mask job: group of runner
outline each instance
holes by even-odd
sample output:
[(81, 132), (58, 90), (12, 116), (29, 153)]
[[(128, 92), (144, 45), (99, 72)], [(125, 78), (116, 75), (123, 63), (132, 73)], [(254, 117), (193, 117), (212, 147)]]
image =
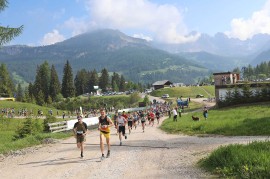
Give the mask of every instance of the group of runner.
[[(132, 130), (133, 129), (137, 129), (137, 126), (141, 124), (142, 128), (142, 132), (145, 132), (145, 126), (148, 120), (149, 126), (154, 126), (155, 120), (156, 118), (158, 125), (160, 118), (168, 111), (169, 106), (165, 105), (153, 105), (149, 110), (141, 111), (115, 112), (115, 115), (113, 116), (113, 120), (107, 115), (105, 109), (100, 109), (100, 114), (98, 128), (100, 132), (100, 148), (102, 155), (101, 160), (105, 158), (104, 151), (104, 140), (106, 141), (107, 147), (107, 153), (106, 158), (110, 158), (110, 128), (114, 126), (116, 129), (118, 136), (119, 136), (120, 146), (122, 146), (123, 138), (127, 139), (126, 128), (126, 124), (128, 127), (128, 131), (130, 135)], [(77, 141), (77, 146), (81, 151), (81, 158), (83, 156), (85, 137), (88, 132), (86, 123), (82, 122), (82, 116), (78, 116), (78, 122), (75, 123), (73, 128), (74, 136)]]

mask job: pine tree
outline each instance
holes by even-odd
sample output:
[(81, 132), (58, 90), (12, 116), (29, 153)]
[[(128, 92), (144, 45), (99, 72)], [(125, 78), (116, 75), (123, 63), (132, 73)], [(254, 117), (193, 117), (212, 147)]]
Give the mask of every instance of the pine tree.
[(24, 97), (24, 93), (22, 89), (21, 85), (19, 82), (17, 89), (16, 101), (18, 101), (22, 102)]
[[(19, 28), (12, 28), (7, 26), (7, 27), (0, 26), (0, 46), (1, 46), (6, 43), (7, 43), (13, 39), (13, 38), (17, 36), (22, 32), (23, 28), (23, 26), (17, 27)], [(6, 8), (8, 4), (7, 0), (0, 0), (0, 11), (2, 11)]]
[(57, 94), (61, 93), (61, 87), (59, 79), (56, 71), (54, 65), (52, 65), (51, 68), (51, 78), (49, 88), (49, 96), (50, 96), (52, 101), (55, 101)]
[(5, 64), (1, 64), (0, 67), (0, 96), (9, 97), (13, 96), (14, 89), (14, 85), (11, 79)]
[(70, 97), (74, 97), (75, 95), (75, 89), (73, 80), (73, 76), (72, 69), (69, 63), (69, 62), (68, 60), (64, 67), (63, 73), (62, 84), (62, 89), (61, 89), (63, 97), (65, 98)]
[(43, 100), (46, 101), (48, 100), (49, 93), (50, 79), (50, 70), (49, 65), (47, 61), (46, 61), (38, 67), (37, 68), (37, 72), (35, 81), (34, 85), (35, 91), (35, 98), (37, 98), (38, 93), (36, 92), (42, 91), (44, 98)]
[(81, 69), (83, 70), (78, 71), (75, 77), (74, 84), (75, 82), (76, 96), (77, 96), (81, 95), (85, 93), (86, 93), (87, 89), (87, 81), (88, 83), (87, 75), (87, 71), (85, 69)]
[(95, 70), (91, 71), (89, 76), (90, 76), (88, 83), (88, 85), (87, 85), (89, 89), (89, 92), (95, 92), (94, 87), (94, 86), (98, 86), (98, 84), (99, 80), (97, 71), (94, 69)]
[(122, 74), (120, 78), (119, 91), (120, 91), (124, 92), (126, 89), (125, 79), (123, 75)]
[(107, 91), (107, 87), (109, 86), (109, 74), (106, 68), (102, 69), (100, 78), (99, 79), (99, 88), (102, 89), (103, 92)]
[(118, 73), (114, 72), (112, 76), (111, 83), (113, 92), (114, 91), (119, 91), (120, 81), (120, 77)]

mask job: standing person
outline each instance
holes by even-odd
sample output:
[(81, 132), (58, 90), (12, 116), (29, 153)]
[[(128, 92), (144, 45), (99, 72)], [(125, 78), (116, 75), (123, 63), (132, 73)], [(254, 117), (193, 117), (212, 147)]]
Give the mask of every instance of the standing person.
[(110, 127), (113, 126), (113, 123), (111, 119), (106, 114), (105, 109), (101, 108), (100, 111), (101, 116), (99, 118), (99, 125), (98, 129), (100, 130), (100, 146), (101, 152), (102, 154), (101, 159), (105, 159), (104, 152), (103, 136), (102, 138), (103, 135), (106, 139), (107, 147), (108, 148), (107, 155), (106, 157), (109, 158), (110, 156)]
[(176, 112), (177, 107), (175, 107), (175, 109), (174, 107), (172, 111), (173, 115), (173, 121), (176, 121), (177, 123), (177, 110)]
[(121, 114), (119, 114), (116, 120), (116, 124), (118, 127), (119, 134), (120, 146), (122, 146), (122, 136), (126, 136), (125, 137), (126, 140), (127, 138), (125, 131), (125, 128), (127, 121)]
[(84, 146), (84, 142), (86, 141), (85, 137), (87, 133), (88, 130), (87, 127), (86, 123), (82, 121), (82, 116), (78, 116), (78, 118), (77, 116), (78, 122), (75, 123), (73, 129), (74, 136), (76, 139), (77, 143), (77, 147), (81, 149), (81, 157), (83, 157)]
[(203, 110), (203, 115), (205, 119), (206, 120), (208, 116), (208, 110), (206, 106), (205, 106)]
[(181, 117), (182, 109), (180, 105), (178, 108), (178, 112), (180, 118)]

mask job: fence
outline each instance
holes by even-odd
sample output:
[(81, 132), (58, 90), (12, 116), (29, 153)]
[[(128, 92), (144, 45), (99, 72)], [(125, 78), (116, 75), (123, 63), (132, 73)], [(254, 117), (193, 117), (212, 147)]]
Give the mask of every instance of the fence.
[(48, 124), (50, 132), (55, 133), (55, 132), (59, 132), (68, 130), (68, 128), (67, 121), (60, 121), (62, 122), (48, 123)]

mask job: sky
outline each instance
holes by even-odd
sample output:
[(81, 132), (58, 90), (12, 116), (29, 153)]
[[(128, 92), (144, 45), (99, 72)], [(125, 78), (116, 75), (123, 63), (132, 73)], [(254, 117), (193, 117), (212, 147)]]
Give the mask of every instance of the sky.
[(116, 29), (130, 36), (165, 43), (185, 43), (195, 41), (204, 33), (213, 36), (219, 32), (225, 33), (229, 38), (237, 38), (244, 40), (251, 38), (256, 34), (261, 33), (265, 33), (270, 34), (270, 0), (22, 0), (8, 0), (8, 7), (0, 12), (0, 26), (18, 27), (22, 25), (25, 26), (23, 32), (6, 45), (22, 45), (37, 46), (48, 45), (63, 41), (79, 34), (98, 29), (108, 28), (112, 29)]

